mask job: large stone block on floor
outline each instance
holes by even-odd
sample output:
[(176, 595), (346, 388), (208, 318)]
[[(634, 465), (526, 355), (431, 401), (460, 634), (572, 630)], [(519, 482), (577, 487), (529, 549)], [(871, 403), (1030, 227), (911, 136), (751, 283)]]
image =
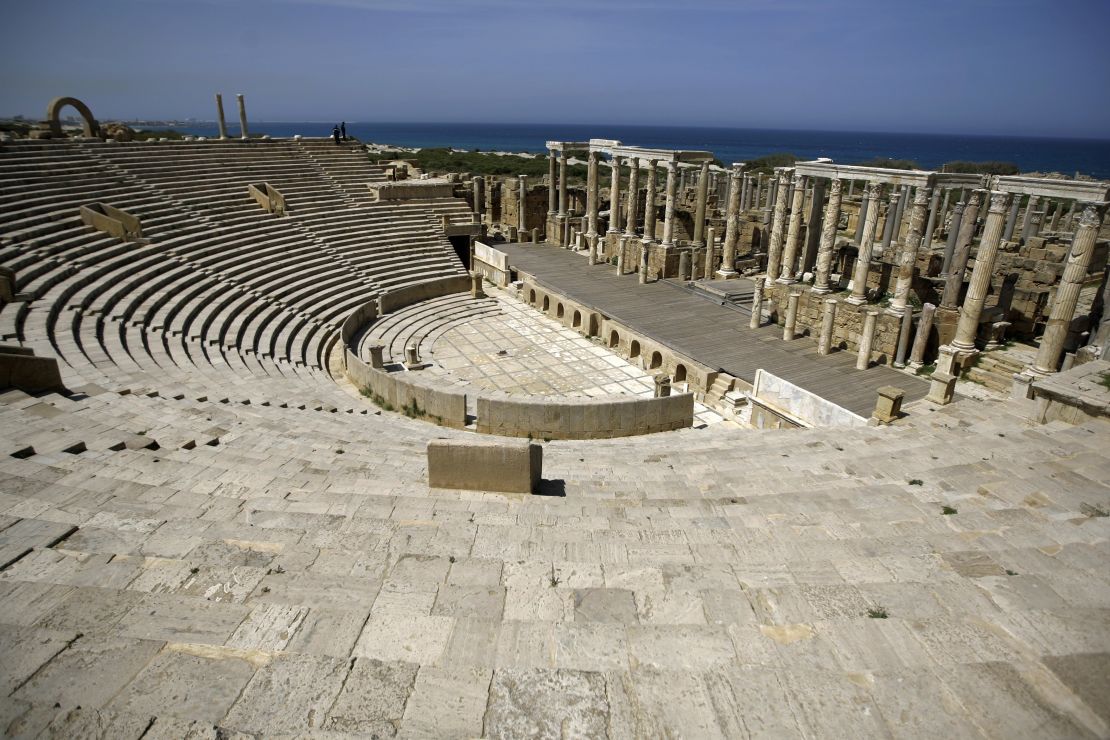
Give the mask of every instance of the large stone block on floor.
[(428, 483), (431, 487), (520, 493), (530, 493), (536, 490), (540, 482), (542, 470), (542, 446), (536, 443), (512, 440), (489, 441), (485, 440), (440, 440), (430, 440), (427, 447)]

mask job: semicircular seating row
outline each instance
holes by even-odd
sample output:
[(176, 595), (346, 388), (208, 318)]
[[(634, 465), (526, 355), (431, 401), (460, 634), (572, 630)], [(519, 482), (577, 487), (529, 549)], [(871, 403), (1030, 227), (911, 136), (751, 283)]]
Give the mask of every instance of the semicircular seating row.
[[(466, 203), (452, 198), (398, 203), (370, 203), (365, 183), (385, 176), (356, 148), (327, 149), (318, 142), (263, 141), (166, 143), (13, 143), (0, 148), (0, 262), (16, 271), (18, 292), (28, 299), (0, 309), (0, 341), (22, 343), (59, 358), (67, 384), (95, 383), (110, 388), (191, 384), (201, 388), (230, 384), (245, 398), (289, 393), (309, 383), (322, 393), (334, 391), (328, 358), (338, 351), (338, 326), (349, 313), (381, 291), (464, 270), (440, 228), (440, 214), (469, 221)], [(144, 238), (125, 243), (81, 223), (78, 207), (99, 200), (141, 217)], [(267, 181), (283, 193), (290, 210), (285, 218), (264, 213), (247, 194), (247, 184)]]

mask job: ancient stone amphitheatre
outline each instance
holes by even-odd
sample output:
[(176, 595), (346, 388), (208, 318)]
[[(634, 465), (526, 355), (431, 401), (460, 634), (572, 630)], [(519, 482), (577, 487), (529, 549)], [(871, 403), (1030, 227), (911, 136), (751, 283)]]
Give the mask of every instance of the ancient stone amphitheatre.
[(546, 178), (422, 171), (401, 156), (355, 140), (249, 137), (241, 100), (243, 136), (134, 141), (92, 119), (70, 136), (49, 121), (29, 138), (0, 141), (0, 281), (3, 384), (0, 471), (0, 668), (7, 736), (146, 738), (279, 736), (474, 737), (1105, 737), (1110, 735), (1110, 439), (1105, 182), (859, 167), (819, 159), (765, 172), (699, 151), (652, 149), (614, 140), (548, 141)]

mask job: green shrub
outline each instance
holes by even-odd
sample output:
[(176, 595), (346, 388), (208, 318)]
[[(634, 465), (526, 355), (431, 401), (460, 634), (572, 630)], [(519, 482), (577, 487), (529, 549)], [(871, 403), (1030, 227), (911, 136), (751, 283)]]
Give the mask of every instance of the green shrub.
[(1020, 173), (1019, 167), (1015, 164), (1010, 162), (992, 161), (975, 162), (971, 161), (952, 161), (944, 164), (941, 168), (943, 172), (954, 173), (998, 175), (1015, 175)]

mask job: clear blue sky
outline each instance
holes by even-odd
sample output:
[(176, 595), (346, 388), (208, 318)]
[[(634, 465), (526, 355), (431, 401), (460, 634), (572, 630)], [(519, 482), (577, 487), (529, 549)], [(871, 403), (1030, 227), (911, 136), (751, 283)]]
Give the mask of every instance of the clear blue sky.
[(1110, 137), (1110, 0), (44, 0), (6, 3), (0, 30), (0, 115), (42, 116), (49, 98), (68, 94), (86, 100), (98, 118), (214, 118), (213, 92), (222, 91), (234, 119), (234, 92), (245, 92), (252, 120), (581, 122), (812, 129)]

